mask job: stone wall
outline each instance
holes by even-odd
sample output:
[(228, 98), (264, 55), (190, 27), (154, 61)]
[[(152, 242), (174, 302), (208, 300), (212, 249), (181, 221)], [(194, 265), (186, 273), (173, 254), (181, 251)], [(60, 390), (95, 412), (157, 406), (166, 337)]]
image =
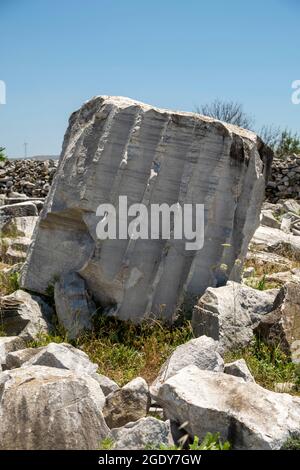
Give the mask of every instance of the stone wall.
[(300, 155), (295, 155), (285, 156), (281, 158), (274, 158), (270, 177), (266, 192), (267, 201), (276, 203), (278, 200), (291, 198), (296, 199), (300, 199)]
[(3, 194), (9, 197), (13, 195), (14, 192), (24, 194), (30, 197), (44, 197), (48, 194), (53, 177), (55, 173), (58, 161), (50, 160), (43, 161), (31, 160), (22, 160), (8, 160), (0, 163), (0, 194)]

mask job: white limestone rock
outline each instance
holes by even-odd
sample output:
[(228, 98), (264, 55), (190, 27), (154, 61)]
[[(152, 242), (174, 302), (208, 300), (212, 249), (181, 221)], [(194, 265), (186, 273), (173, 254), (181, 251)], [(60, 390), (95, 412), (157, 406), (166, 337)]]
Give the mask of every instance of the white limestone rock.
[(7, 335), (17, 335), (27, 341), (31, 341), (37, 338), (42, 333), (49, 333), (51, 330), (51, 322), (53, 311), (51, 307), (40, 297), (21, 290), (18, 290), (11, 294), (0, 298), (0, 315), (2, 328), (3, 328)]
[(226, 363), (224, 367), (224, 373), (238, 377), (242, 378), (245, 382), (255, 382), (254, 378), (251, 373), (244, 359), (240, 359), (230, 363)]
[(27, 367), (35, 365), (45, 366), (71, 370), (80, 375), (85, 374), (93, 375), (98, 370), (98, 365), (91, 362), (88, 357), (87, 354), (67, 343), (49, 343), (46, 347), (42, 348), (40, 352), (23, 364), (23, 367)]
[(195, 366), (188, 366), (167, 380), (159, 390), (159, 402), (164, 409), (167, 418), (181, 424), (191, 437), (198, 436), (201, 441), (208, 432), (219, 432), (222, 440), (229, 440), (233, 449), (244, 450), (242, 449), (273, 450), (280, 449), (287, 439), (298, 434), (300, 426), (300, 398), (267, 390), (254, 383), (247, 383), (241, 378), (222, 373), (201, 370)]
[(29, 348), (23, 349), (8, 353), (6, 357), (6, 369), (10, 370), (13, 369), (21, 367), (22, 365), (31, 359), (40, 352), (43, 348), (41, 347), (39, 348)]
[(259, 226), (254, 235), (251, 241), (251, 247), (257, 250), (261, 250), (273, 252), (277, 253), (285, 250), (291, 254), (295, 260), (300, 260), (300, 237), (290, 233), (286, 233), (282, 230), (274, 228), (263, 226)]
[(2, 205), (0, 211), (0, 220), (1, 218), (2, 217), (26, 217), (28, 216), (33, 217), (38, 216), (38, 211), (36, 206), (33, 202), (27, 201), (23, 202), (21, 202), (14, 204), (6, 205)]
[(136, 421), (146, 416), (150, 407), (150, 397), (149, 388), (145, 380), (141, 377), (137, 377), (121, 388), (113, 392), (107, 396), (103, 412), (106, 422), (110, 429), (123, 426), (129, 422)]
[(25, 344), (24, 340), (16, 336), (12, 336), (8, 337), (0, 337), (0, 366), (2, 366), (2, 370), (6, 363), (6, 359), (8, 354), (19, 349), (24, 349), (25, 345)]
[(287, 212), (291, 212), (297, 214), (299, 217), (300, 213), (300, 206), (299, 201), (297, 201), (293, 199), (288, 199), (286, 200), (282, 200), (282, 206), (284, 211)]
[[(248, 244), (259, 221), (259, 213), (264, 194), (265, 183), (272, 157), (271, 152), (254, 133), (193, 113), (175, 112), (157, 108), (125, 98), (101, 96), (86, 102), (80, 110), (72, 114), (65, 138), (58, 168), (48, 197), (40, 217), (22, 276), (21, 285), (28, 290), (44, 293), (54, 278), (72, 272), (79, 273), (85, 280), (94, 300), (110, 313), (122, 319), (130, 319), (137, 322), (151, 314), (172, 319), (177, 305), (181, 305), (184, 299), (191, 303), (204, 292), (207, 286), (224, 284), (228, 278), (240, 279), (241, 263), (234, 263), (238, 257), (241, 262), (246, 254)], [(135, 203), (154, 204), (198, 203), (205, 205), (205, 236), (204, 249), (193, 252), (185, 250), (185, 240), (97, 240), (96, 227), (100, 220), (95, 213), (100, 203), (112, 203), (117, 206), (119, 195), (127, 195), (129, 205)], [(226, 273), (221, 268), (225, 263), (227, 267)]]
[(280, 223), (275, 217), (273, 214), (272, 210), (262, 210), (261, 215), (261, 225), (280, 229)]
[(163, 365), (160, 370), (158, 376), (150, 387), (151, 395), (155, 401), (159, 390), (159, 389), (166, 380), (174, 375), (183, 368), (189, 365), (195, 365), (201, 369), (223, 372), (224, 366), (224, 362), (218, 351), (219, 343), (213, 339), (206, 336), (201, 336), (185, 343), (176, 348), (167, 361)]
[(108, 435), (109, 430), (105, 423), (101, 410), (103, 405), (99, 391), (99, 386), (96, 381), (86, 374), (79, 376), (72, 371), (42, 366), (30, 366), (0, 373), (0, 450), (58, 450), (62, 449), (85, 450), (95, 450), (99, 448), (99, 442)]
[(300, 364), (300, 282), (300, 278), (298, 278), (298, 282), (288, 282), (281, 288), (274, 302), (274, 309), (268, 315), (264, 316), (256, 327), (255, 330), (259, 337), (267, 343), (274, 346), (280, 346), (283, 351), (292, 358), (293, 362)]
[(169, 421), (162, 421), (152, 417), (146, 417), (138, 420), (138, 421), (129, 423), (124, 426), (118, 428), (112, 429), (108, 437), (114, 442), (113, 447), (114, 450), (142, 450), (152, 448), (159, 448), (160, 445), (164, 445), (168, 447), (174, 445)]
[(90, 374), (99, 384), (105, 396), (107, 396), (111, 393), (115, 391), (120, 389), (119, 385), (115, 382), (109, 378), (104, 375), (97, 373)]
[(15, 217), (9, 220), (2, 228), (2, 235), (9, 237), (12, 233), (16, 237), (25, 237), (31, 240), (33, 233), (34, 229), (37, 222), (38, 218), (37, 216), (28, 216), (26, 217)]
[(90, 330), (92, 327), (92, 316), (96, 313), (97, 309), (94, 303), (88, 294), (85, 283), (81, 276), (73, 272), (61, 277), (55, 284), (54, 293), (56, 312), (59, 322), (67, 332), (70, 339), (73, 339), (79, 336), (86, 330)]
[(226, 286), (215, 288), (208, 288), (205, 293), (199, 300), (193, 311), (192, 324), (195, 336), (206, 335), (220, 342), (220, 351), (228, 351), (237, 349), (246, 346), (251, 340), (253, 336), (253, 330), (258, 324), (262, 317), (272, 311), (275, 298), (278, 293), (277, 289), (262, 291), (234, 282), (228, 282)]

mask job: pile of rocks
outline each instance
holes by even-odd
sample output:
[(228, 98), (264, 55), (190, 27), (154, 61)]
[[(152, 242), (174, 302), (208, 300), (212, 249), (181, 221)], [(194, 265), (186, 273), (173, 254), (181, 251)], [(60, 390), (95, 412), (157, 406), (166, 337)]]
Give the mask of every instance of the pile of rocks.
[[(300, 398), (267, 390), (256, 384), (245, 362), (241, 360), (225, 365), (220, 353), (219, 342), (205, 336), (194, 339), (176, 349), (163, 366), (156, 381), (150, 386), (139, 376), (121, 388), (113, 381), (97, 372), (97, 365), (92, 363), (84, 352), (68, 344), (51, 343), (44, 347), (27, 349), (23, 340), (17, 336), (0, 338), (0, 363), (3, 370), (0, 374), (0, 449), (99, 449), (104, 439), (110, 444), (111, 448), (121, 450), (156, 448), (178, 444), (185, 447), (197, 435), (201, 440), (209, 432), (219, 432), (223, 440), (228, 439), (234, 449), (276, 450), (281, 448), (289, 438), (299, 433), (300, 417)], [(153, 412), (161, 418), (152, 417)]]
[(267, 200), (276, 203), (280, 199), (293, 198), (300, 199), (300, 155), (295, 154), (290, 156), (284, 156), (280, 158), (274, 158), (272, 168), (271, 174), (266, 191)]
[(48, 194), (52, 180), (57, 168), (58, 161), (54, 160), (39, 161), (26, 159), (27, 160), (8, 160), (0, 163), (0, 194), (4, 194), (8, 196), (13, 192), (17, 192), (22, 193), (30, 197), (44, 197)]
[(44, 204), (44, 198), (29, 198), (24, 194), (11, 192), (8, 197), (4, 195), (0, 198), (0, 231), (1, 235), (0, 242), (0, 261), (7, 264), (13, 264), (21, 262), (25, 260), (28, 248), (30, 244), (34, 229)]

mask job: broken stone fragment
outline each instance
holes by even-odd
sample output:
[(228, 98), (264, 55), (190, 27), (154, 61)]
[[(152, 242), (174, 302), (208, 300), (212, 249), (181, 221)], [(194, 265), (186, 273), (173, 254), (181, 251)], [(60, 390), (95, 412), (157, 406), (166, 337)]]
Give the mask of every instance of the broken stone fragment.
[(261, 225), (262, 225), (274, 228), (280, 228), (280, 223), (274, 216), (272, 211), (270, 210), (263, 210), (261, 213)]
[(157, 449), (162, 445), (168, 447), (174, 445), (169, 421), (162, 421), (152, 417), (146, 417), (138, 420), (138, 421), (129, 423), (124, 426), (110, 430), (109, 438), (113, 441), (113, 449), (118, 450), (144, 450), (148, 448)]
[(96, 373), (90, 375), (98, 382), (105, 396), (106, 396), (115, 391), (120, 389), (120, 388), (117, 383), (112, 380), (104, 375)]
[(9, 238), (7, 237), (1, 239), (0, 247), (1, 251), (1, 258), (4, 262), (9, 264), (13, 264), (25, 261), (27, 253), (30, 243), (30, 239), (26, 237)]
[(86, 330), (90, 330), (92, 327), (92, 317), (96, 312), (97, 309), (94, 303), (90, 297), (87, 291), (84, 279), (74, 272), (64, 275), (55, 283), (54, 292), (55, 304), (57, 316), (60, 323), (64, 328), (68, 334), (69, 339), (76, 338)]
[(184, 344), (178, 346), (175, 350), (163, 365), (160, 370), (158, 376), (150, 387), (151, 395), (155, 401), (160, 387), (167, 379), (175, 374), (180, 370), (185, 367), (193, 364), (202, 369), (222, 372), (224, 367), (224, 362), (218, 351), (219, 343), (213, 339), (206, 336), (200, 336), (199, 338), (193, 339)]
[[(58, 169), (38, 225), (22, 276), (21, 285), (26, 289), (44, 294), (55, 277), (62, 279), (70, 272), (79, 273), (84, 279), (94, 301), (109, 313), (125, 320), (129, 319), (138, 322), (151, 314), (173, 320), (176, 307), (184, 303), (192, 305), (208, 286), (225, 284), (228, 278), (239, 280), (248, 244), (259, 221), (260, 206), (263, 200), (267, 174), (270, 168), (272, 153), (254, 133), (195, 113), (176, 112), (156, 108), (127, 98), (100, 96), (85, 103), (80, 110), (72, 114), (64, 142)], [(158, 233), (159, 239), (135, 239), (123, 238), (99, 240), (95, 230), (101, 218), (95, 214), (99, 205), (109, 203), (115, 206), (118, 214), (119, 196), (127, 196), (129, 204), (143, 203), (149, 211), (152, 204), (205, 204), (204, 249), (187, 252), (184, 239), (163, 239), (161, 226)], [(65, 287), (59, 292), (67, 296)], [(226, 264), (226, 271), (220, 268)]]
[(5, 216), (14, 217), (38, 216), (38, 211), (36, 205), (32, 202), (28, 201), (30, 202), (25, 201), (27, 202), (20, 202), (15, 204), (7, 205), (2, 205), (0, 209), (0, 213), (1, 217)]
[(99, 391), (99, 384), (87, 374), (77, 375), (73, 371), (43, 366), (31, 366), (10, 370), (0, 374), (0, 450), (51, 450), (55, 449), (94, 450), (99, 449), (99, 442), (105, 438), (109, 432), (101, 411), (103, 405)]
[(98, 370), (98, 365), (91, 362), (85, 353), (69, 344), (65, 343), (50, 343), (45, 347), (41, 348), (40, 352), (32, 357), (29, 361), (23, 364), (24, 368), (29, 366), (38, 365), (58, 368), (71, 370), (80, 375), (85, 374), (93, 375)]
[(22, 237), (31, 239), (35, 226), (37, 222), (38, 218), (37, 216), (29, 216), (25, 217), (15, 217), (11, 219), (3, 225), (2, 229), (2, 233), (4, 237), (11, 237), (13, 234), (13, 238)]
[(242, 378), (245, 382), (255, 382), (254, 378), (251, 373), (244, 359), (240, 359), (233, 362), (225, 364), (224, 369), (224, 373), (238, 377)]
[(222, 373), (201, 370), (195, 366), (190, 366), (183, 369), (164, 383), (160, 389), (158, 398), (159, 404), (163, 407), (166, 418), (175, 421), (187, 431), (192, 439), (196, 435), (201, 441), (205, 436), (207, 432), (218, 431), (223, 441), (228, 440), (231, 444), (233, 449), (242, 450), (273, 450), (280, 449), (289, 438), (298, 435), (300, 423), (300, 398), (267, 390), (252, 382), (247, 383), (241, 378)]
[(274, 310), (262, 318), (260, 322), (255, 329), (255, 333), (262, 339), (269, 344), (275, 346), (279, 345), (284, 352), (292, 357), (292, 360), (297, 363), (300, 363), (300, 284), (295, 282), (289, 282), (283, 286), (277, 296), (274, 303)]
[(0, 315), (2, 327), (6, 334), (11, 335), (17, 335), (27, 341), (31, 341), (35, 339), (42, 333), (49, 333), (51, 330), (51, 322), (53, 314), (53, 310), (40, 296), (31, 294), (22, 290), (18, 290), (11, 294), (0, 298)]
[(28, 348), (8, 353), (6, 359), (6, 369), (10, 370), (13, 369), (21, 367), (22, 365), (28, 361), (34, 356), (38, 354), (43, 348), (39, 347), (41, 348)]
[(150, 407), (150, 399), (149, 388), (145, 380), (141, 377), (137, 377), (120, 389), (113, 392), (107, 396), (103, 412), (107, 425), (111, 428), (120, 427), (130, 422), (135, 421), (146, 416)]
[(15, 351), (19, 349), (24, 349), (25, 345), (25, 344), (24, 340), (16, 336), (12, 336), (10, 337), (0, 337), (0, 367), (5, 368), (7, 355), (11, 352)]
[(261, 250), (268, 251), (272, 253), (276, 253), (285, 252), (293, 257), (293, 259), (298, 260), (300, 259), (300, 237), (294, 235), (290, 233), (286, 233), (279, 229), (263, 226), (259, 226), (254, 235), (251, 241), (251, 247), (256, 250)]
[(207, 335), (220, 342), (220, 350), (225, 351), (237, 350), (238, 349), (247, 346), (253, 337), (253, 331), (262, 317), (273, 310), (273, 306), (278, 290), (274, 289), (265, 291), (261, 291), (235, 282), (228, 282), (226, 286), (215, 288), (208, 288), (205, 293), (199, 300), (193, 311), (192, 324), (195, 336)]

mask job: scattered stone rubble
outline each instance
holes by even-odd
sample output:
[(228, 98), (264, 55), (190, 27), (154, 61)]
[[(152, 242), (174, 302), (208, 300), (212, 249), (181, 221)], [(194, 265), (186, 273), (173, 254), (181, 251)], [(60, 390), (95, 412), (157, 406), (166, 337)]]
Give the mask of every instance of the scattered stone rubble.
[(0, 162), (0, 194), (4, 195), (7, 197), (13, 197), (11, 193), (21, 193), (29, 197), (44, 198), (48, 193), (59, 161), (51, 160), (42, 161), (25, 159), (15, 160), (10, 159), (2, 162)]
[(280, 158), (274, 158), (273, 162), (271, 175), (266, 190), (266, 196), (268, 201), (274, 203), (281, 199), (300, 199), (300, 155), (294, 155), (288, 156), (284, 156)]
[[(18, 289), (13, 294), (0, 296), (0, 332), (7, 335), (0, 338), (0, 449), (99, 449), (104, 439), (110, 441), (113, 449), (123, 450), (168, 447), (178, 442), (178, 437), (184, 435), (186, 442), (191, 442), (196, 435), (201, 440), (207, 432), (219, 432), (222, 440), (229, 440), (233, 449), (280, 449), (289, 438), (300, 436), (300, 398), (290, 394), (295, 392), (295, 383), (277, 383), (274, 392), (257, 385), (244, 359), (224, 364), (224, 353), (246, 346), (257, 334), (265, 342), (280, 345), (295, 364), (300, 364), (300, 212), (298, 181), (300, 157), (295, 156), (275, 163), (269, 186), (267, 190), (268, 200), (263, 206), (260, 224), (253, 236), (246, 258), (246, 265), (241, 284), (228, 276), (228, 282), (219, 287), (208, 287), (196, 301), (193, 310), (192, 324), (196, 338), (176, 348), (162, 367), (157, 377), (151, 385), (139, 376), (122, 387), (101, 373), (84, 352), (68, 344), (51, 343), (44, 347), (32, 348), (28, 342), (51, 332), (54, 312), (46, 297)], [(1, 276), (12, 276), (20, 271), (57, 164), (48, 162), (16, 161), (0, 163), (0, 213), (1, 247)], [(74, 338), (91, 324), (91, 311), (95, 310), (88, 286), (84, 285), (77, 297), (78, 273), (66, 273), (52, 287), (60, 323), (73, 335), (67, 323), (76, 317), (85, 317), (78, 325)], [(258, 283), (269, 283), (266, 290), (257, 289)], [(152, 409), (160, 419), (149, 416)]]

